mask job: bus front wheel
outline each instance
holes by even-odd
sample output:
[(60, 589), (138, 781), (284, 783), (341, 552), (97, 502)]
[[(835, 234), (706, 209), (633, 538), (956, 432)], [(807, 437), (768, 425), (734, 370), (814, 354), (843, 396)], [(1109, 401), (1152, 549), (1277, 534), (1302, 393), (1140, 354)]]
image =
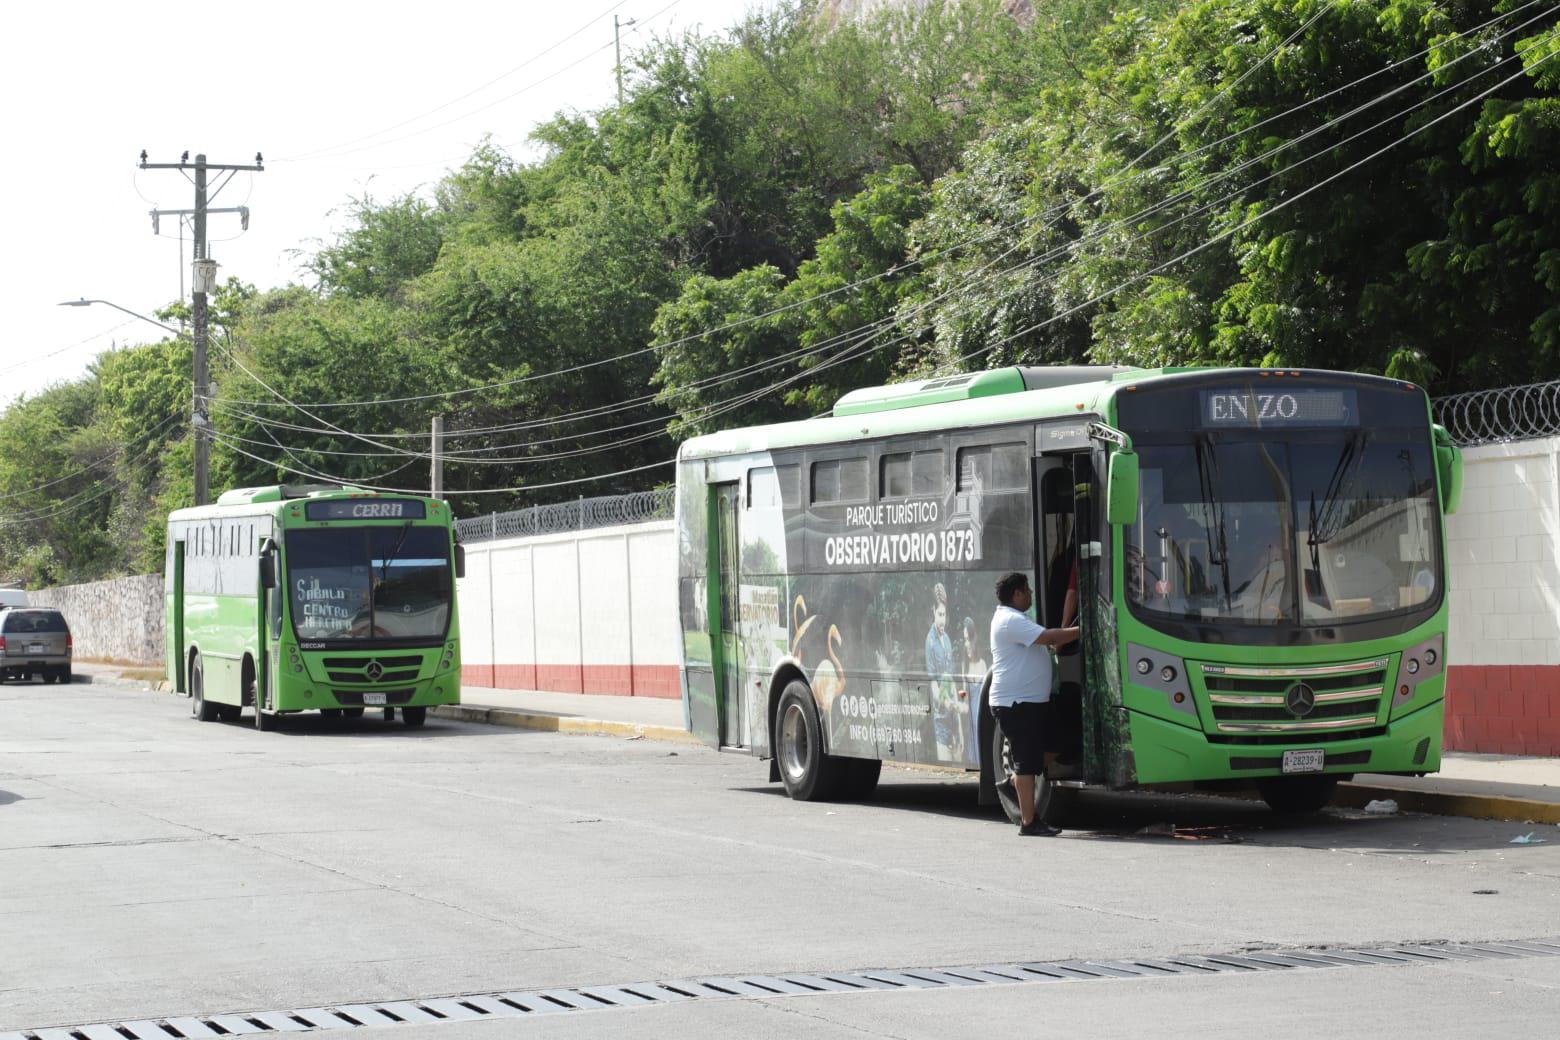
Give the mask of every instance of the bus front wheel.
[(410, 706), (401, 708), (402, 721), (408, 728), (418, 728), (423, 726), (426, 720), (427, 707), (423, 706)]
[(1258, 789), (1262, 798), (1276, 814), (1294, 815), (1316, 813), (1329, 804), (1339, 783), (1339, 776), (1307, 776), (1270, 777), (1258, 781)]
[(803, 681), (795, 680), (788, 684), (781, 696), (777, 711), (777, 755), (782, 782), (790, 798), (804, 801), (827, 800), (835, 796), (844, 782), (847, 765), (846, 760), (827, 755), (823, 749), (821, 726), (815, 702), (810, 689)]
[(193, 717), (202, 722), (213, 722), (218, 718), (218, 706), (204, 699), (204, 686), (203, 665), (200, 656), (196, 655), (191, 663), (190, 678), (191, 713)]
[[(1016, 824), (1023, 821), (1014, 779), (1012, 751), (997, 721), (992, 717), (988, 749), (998, 800), (1008, 820)], [(1037, 817), (1054, 826), (1069, 814), (1076, 800), (1077, 789), (1059, 787), (1043, 774), (1035, 778), (1035, 804)]]

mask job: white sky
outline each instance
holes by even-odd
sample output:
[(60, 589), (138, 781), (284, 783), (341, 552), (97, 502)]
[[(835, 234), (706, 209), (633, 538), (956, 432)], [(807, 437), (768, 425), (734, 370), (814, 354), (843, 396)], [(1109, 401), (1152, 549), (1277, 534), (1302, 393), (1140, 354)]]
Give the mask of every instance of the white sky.
[(445, 169), (458, 166), (485, 133), (519, 158), (535, 158), (523, 145), (529, 130), (559, 110), (596, 110), (614, 98), (612, 14), (640, 22), (624, 35), (625, 49), (652, 34), (695, 27), (720, 32), (765, 0), (584, 0), (580, 3), (375, 0), (272, 0), (264, 4), (183, 3), (155, 0), (62, 3), (11, 5), (0, 62), (0, 92), (6, 111), (0, 190), (5, 206), (0, 286), (6, 312), (0, 337), (0, 408), (21, 395), (82, 374), (95, 355), (113, 345), (156, 341), (158, 329), (108, 307), (57, 307), (79, 297), (103, 299), (147, 315), (180, 296), (178, 219), (165, 217), (155, 238), (148, 210), (192, 207), (193, 187), (179, 171), (138, 171), (138, 155), (144, 147), (151, 162), (176, 162), (184, 149), (215, 162), (251, 164), (257, 150), (265, 154), (265, 173), (240, 173), (210, 205), (251, 207), (250, 230), (241, 234), (238, 214), (213, 215), (207, 232), (221, 279), (231, 275), (266, 289), (301, 280), (295, 250), (308, 250), (342, 226), (347, 200), (367, 192), (381, 200), (433, 185)]

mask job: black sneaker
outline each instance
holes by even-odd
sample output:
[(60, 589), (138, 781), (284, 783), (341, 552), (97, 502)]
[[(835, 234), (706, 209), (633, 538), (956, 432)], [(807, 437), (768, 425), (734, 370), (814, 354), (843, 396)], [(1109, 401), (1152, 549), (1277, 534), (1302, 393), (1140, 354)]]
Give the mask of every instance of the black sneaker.
[(1061, 829), (1048, 824), (1041, 818), (1037, 816), (1034, 820), (1027, 824), (1020, 824), (1019, 829), (1020, 836), (1056, 836), (1063, 833)]

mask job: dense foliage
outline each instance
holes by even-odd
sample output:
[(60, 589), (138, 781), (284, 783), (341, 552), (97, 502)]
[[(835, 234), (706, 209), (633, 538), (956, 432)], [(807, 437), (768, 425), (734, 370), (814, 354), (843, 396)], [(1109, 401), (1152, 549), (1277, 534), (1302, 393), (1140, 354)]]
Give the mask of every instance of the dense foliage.
[[(545, 155), (526, 164), (486, 145), (424, 197), (354, 200), (348, 230), (308, 259), (313, 284), (258, 293), (232, 283), (217, 301), (214, 487), (332, 477), (389, 487), (426, 487), (429, 419), (441, 414), (451, 434), (445, 484), (463, 514), (663, 483), (676, 437), (729, 425), (816, 415), (847, 389), (920, 374), (1014, 363), (1283, 364), (1388, 372), (1445, 392), (1560, 376), (1560, 60), (1552, 4), (1519, 0), (1034, 0), (1034, 19), (1013, 18), (994, 0), (893, 8), (864, 21), (827, 25), (808, 4), (780, 3), (719, 35), (659, 39), (635, 55), (625, 103), (593, 114), (562, 113), (534, 133)], [(179, 340), (104, 355), (85, 378), (15, 403), (0, 419), (0, 575), (40, 583), (158, 567), (163, 513), (189, 499), (189, 346)]]

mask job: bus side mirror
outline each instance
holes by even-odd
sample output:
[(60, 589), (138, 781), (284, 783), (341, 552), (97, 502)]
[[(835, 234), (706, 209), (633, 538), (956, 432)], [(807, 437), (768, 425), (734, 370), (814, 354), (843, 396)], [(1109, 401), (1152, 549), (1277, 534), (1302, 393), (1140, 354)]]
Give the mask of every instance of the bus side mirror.
[(1126, 525), (1135, 521), (1139, 503), (1139, 457), (1131, 450), (1119, 450), (1111, 456), (1109, 463), (1107, 491), (1107, 518), (1112, 525)]
[(463, 579), (466, 575), (466, 553), (463, 545), (456, 543), (454, 546), (454, 554), (455, 574), (457, 579)]
[(1443, 426), (1435, 425), (1433, 429), (1443, 514), (1450, 515), (1455, 513), (1460, 502), (1463, 483), (1463, 462), (1460, 449), (1453, 441), (1450, 434)]
[(277, 544), (273, 538), (267, 537), (261, 540), (258, 549), (258, 557), (259, 579), (262, 588), (273, 589), (277, 587), (276, 564), (276, 556)]

